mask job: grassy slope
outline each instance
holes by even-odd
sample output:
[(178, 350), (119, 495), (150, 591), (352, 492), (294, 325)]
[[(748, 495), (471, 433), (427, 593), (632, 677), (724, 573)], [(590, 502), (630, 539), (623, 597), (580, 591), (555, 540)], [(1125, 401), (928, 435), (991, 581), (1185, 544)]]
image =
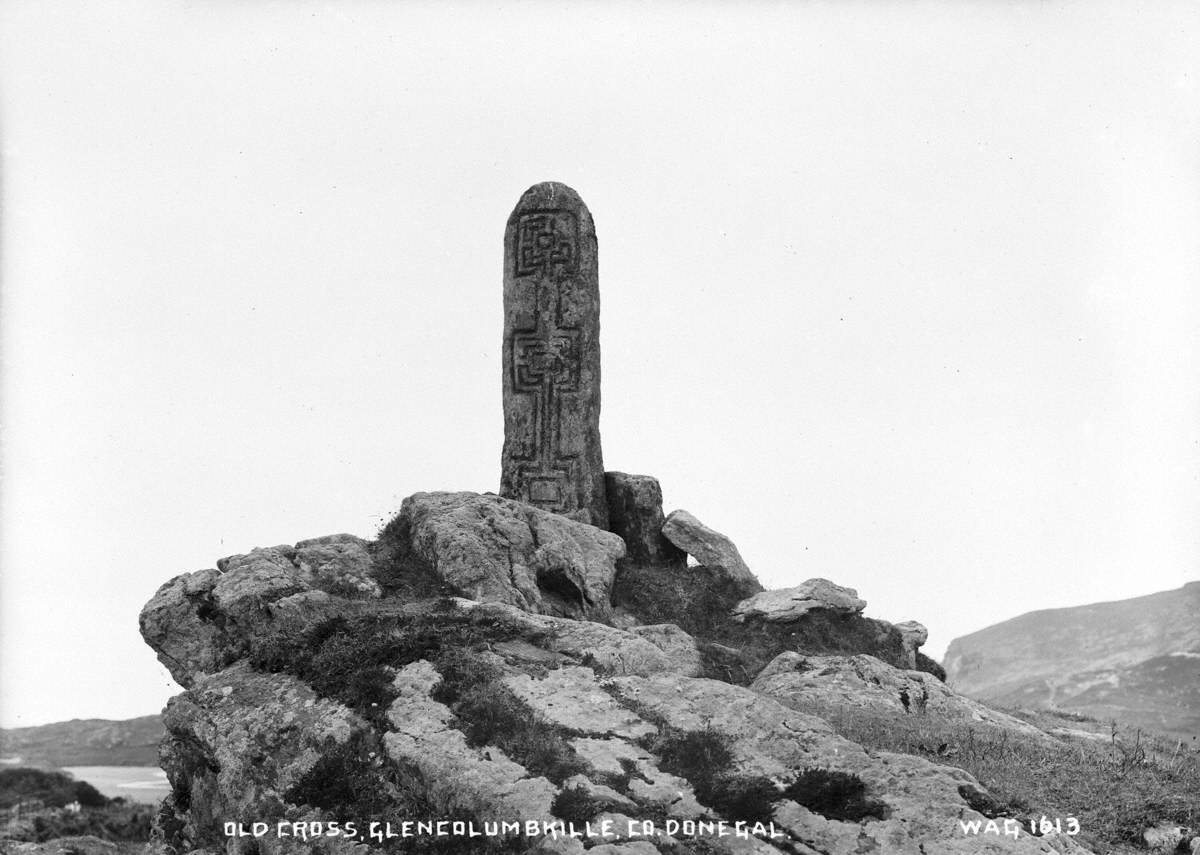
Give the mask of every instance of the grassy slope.
[(1104, 739), (1065, 741), (1061, 747), (1038, 746), (985, 726), (951, 724), (933, 717), (915, 714), (887, 714), (842, 706), (814, 705), (804, 709), (825, 718), (842, 735), (870, 749), (912, 754), (969, 771), (990, 791), (992, 799), (981, 799), (975, 807), (985, 814), (1018, 818), (1026, 828), (1030, 818), (1076, 816), (1081, 826), (1080, 840), (1098, 853), (1143, 851), (1142, 830), (1164, 820), (1194, 827), (1200, 823), (1200, 746), (1074, 716), (1009, 711), (1042, 728), (1068, 727), (1098, 734)]

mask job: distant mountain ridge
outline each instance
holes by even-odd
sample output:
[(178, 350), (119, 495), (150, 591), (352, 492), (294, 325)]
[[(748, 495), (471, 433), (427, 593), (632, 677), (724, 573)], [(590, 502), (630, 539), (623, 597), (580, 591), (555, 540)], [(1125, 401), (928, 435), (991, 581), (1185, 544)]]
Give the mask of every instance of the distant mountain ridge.
[(11, 762), (15, 757), (24, 766), (158, 766), (158, 744), (165, 732), (161, 716), (156, 714), (126, 720), (78, 719), (38, 726), (0, 730), (0, 757)]
[(1126, 600), (1031, 612), (951, 641), (944, 662), (948, 682), (961, 693), (998, 705), (1062, 709), (1185, 736), (1200, 734), (1200, 582), (1190, 582), (1181, 588)]

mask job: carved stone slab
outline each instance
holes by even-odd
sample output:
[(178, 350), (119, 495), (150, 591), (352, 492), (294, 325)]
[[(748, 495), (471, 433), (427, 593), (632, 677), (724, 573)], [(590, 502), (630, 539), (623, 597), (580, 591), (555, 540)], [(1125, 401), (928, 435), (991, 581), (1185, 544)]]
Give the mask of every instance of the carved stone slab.
[(504, 286), (503, 399), (505, 433), (500, 495), (607, 529), (608, 519), (599, 428), (600, 396), (599, 306), (596, 234), (590, 213), (576, 192), (561, 183), (545, 182), (526, 190), (508, 220), (505, 233)]

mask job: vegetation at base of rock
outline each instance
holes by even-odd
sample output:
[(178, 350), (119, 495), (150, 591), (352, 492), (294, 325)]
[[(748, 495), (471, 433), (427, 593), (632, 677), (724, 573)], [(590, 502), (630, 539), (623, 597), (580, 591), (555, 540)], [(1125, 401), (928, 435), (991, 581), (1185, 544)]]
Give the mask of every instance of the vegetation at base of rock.
[(395, 670), (421, 659), (436, 660), (446, 651), (468, 650), (473, 646), (514, 637), (517, 633), (504, 627), (481, 624), (455, 608), (452, 603), (432, 601), (426, 611), (410, 614), (367, 613), (353, 617), (337, 617), (320, 622), (298, 638), (279, 635), (257, 644), (250, 656), (251, 666), (266, 672), (287, 672), (305, 681), (319, 695), (339, 701), (380, 727), (389, 727), (385, 713), (397, 694), (392, 685)]
[(587, 822), (605, 809), (605, 804), (591, 795), (585, 788), (578, 786), (565, 788), (558, 793), (551, 805), (551, 813), (556, 817), (565, 821), (580, 824)]
[(474, 817), (448, 817), (441, 815), (427, 797), (420, 774), (414, 769), (401, 767), (389, 761), (379, 736), (373, 732), (357, 732), (345, 743), (333, 744), (322, 751), (320, 760), (282, 797), (292, 804), (320, 809), (329, 817), (358, 818), (357, 841), (388, 852), (436, 855), (463, 853), (471, 855), (486, 855), (523, 851), (518, 841), (448, 838), (394, 837), (379, 841), (371, 838), (367, 829), (371, 820), (385, 821), (392, 817), (415, 821), (452, 819), (470, 820)]
[(916, 670), (931, 674), (944, 683), (946, 680), (946, 672), (942, 665), (918, 650), (915, 654)]
[(411, 546), (410, 520), (398, 514), (382, 527), (372, 547), (372, 554), (374, 565), (374, 577), (381, 587), (384, 597), (409, 601), (426, 598), (451, 596), (457, 593), (447, 582), (437, 575), (428, 562), (413, 552)]
[(433, 692), (434, 699), (446, 704), (454, 713), (469, 745), (475, 747), (489, 745), (501, 749), (506, 755), (526, 768), (530, 775), (544, 777), (557, 784), (576, 774), (585, 773), (588, 769), (558, 729), (500, 682), (501, 671), (478, 654), (466, 649), (449, 649), (433, 661), (443, 679)]
[(868, 798), (865, 783), (855, 775), (836, 770), (812, 768), (803, 770), (784, 790), (785, 797), (828, 819), (846, 821), (858, 821), (866, 819), (885, 819), (889, 813), (882, 802)]
[(658, 733), (642, 740), (645, 747), (659, 757), (658, 764), (664, 770), (684, 778), (691, 784), (698, 800), (724, 816), (752, 822), (769, 822), (772, 816), (774, 803), (782, 798), (778, 787), (769, 779), (737, 774), (731, 738), (711, 728), (687, 731), (661, 725)]
[[(867, 748), (911, 754), (967, 770), (988, 792), (961, 794), (972, 808), (987, 816), (1024, 819), (1041, 815), (1079, 818), (1082, 844), (1097, 850), (1140, 845), (1143, 829), (1165, 821), (1193, 827), (1200, 823), (1200, 752), (1177, 741), (1115, 730), (1106, 742), (1069, 741), (1059, 745), (1034, 742), (988, 726), (948, 722), (936, 717), (883, 712), (830, 704), (812, 704), (803, 710), (823, 717), (839, 734)], [(1039, 724), (1037, 717), (1017, 711), (1009, 712)]]
[[(792, 623), (734, 622), (731, 613), (735, 604), (760, 590), (751, 583), (735, 581), (714, 569), (700, 566), (669, 570), (621, 564), (614, 582), (613, 603), (646, 624), (674, 623), (698, 640), (704, 677), (746, 686), (775, 656), (784, 651), (800, 651), (815, 655), (868, 653), (896, 667), (904, 667), (902, 634), (889, 623), (855, 615), (845, 615), (817, 608)], [(929, 658), (918, 655), (917, 667), (944, 680), (944, 670)]]
[(622, 562), (614, 580), (612, 595), (613, 605), (627, 610), (645, 624), (674, 623), (694, 637), (705, 639), (718, 639), (725, 636), (730, 612), (737, 603), (761, 589), (752, 584), (733, 580), (721, 573), (702, 566), (679, 568), (642, 567)]
[(1002, 818), (1011, 818), (1018, 815), (1015, 809), (1021, 807), (1028, 807), (1022, 802), (1003, 802), (984, 790), (968, 785), (958, 787), (958, 792), (969, 807), (989, 819)]
[[(3, 835), (8, 839), (29, 842), (41, 842), (67, 836), (91, 836), (113, 842), (128, 841), (143, 842), (148, 840), (154, 811), (152, 806), (128, 802), (124, 798), (108, 799), (87, 782), (76, 780), (64, 772), (19, 767), (0, 770), (0, 809), (10, 810), (10, 821)], [(78, 803), (79, 810), (67, 808), (74, 803)]]
[(371, 816), (404, 815), (422, 819), (430, 806), (411, 791), (411, 776), (406, 780), (387, 759), (382, 743), (376, 733), (359, 731), (346, 742), (325, 747), (316, 763), (299, 781), (283, 794), (284, 800), (295, 805), (307, 805), (327, 811), (332, 816)]

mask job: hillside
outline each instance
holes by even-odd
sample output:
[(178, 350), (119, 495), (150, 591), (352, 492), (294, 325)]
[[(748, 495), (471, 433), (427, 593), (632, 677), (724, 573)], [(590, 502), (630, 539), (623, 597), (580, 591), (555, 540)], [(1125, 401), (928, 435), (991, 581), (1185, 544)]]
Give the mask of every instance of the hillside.
[(165, 732), (160, 715), (149, 715), (127, 720), (76, 719), (39, 726), (0, 730), (0, 758), (19, 758), (20, 764), (28, 766), (158, 766), (157, 746)]
[(1200, 734), (1200, 582), (1191, 582), (1178, 589), (1122, 601), (1032, 612), (952, 641), (944, 661), (948, 683), (963, 694), (1001, 706), (1063, 709), (1103, 719), (1115, 718), (1127, 724), (1184, 736)]

